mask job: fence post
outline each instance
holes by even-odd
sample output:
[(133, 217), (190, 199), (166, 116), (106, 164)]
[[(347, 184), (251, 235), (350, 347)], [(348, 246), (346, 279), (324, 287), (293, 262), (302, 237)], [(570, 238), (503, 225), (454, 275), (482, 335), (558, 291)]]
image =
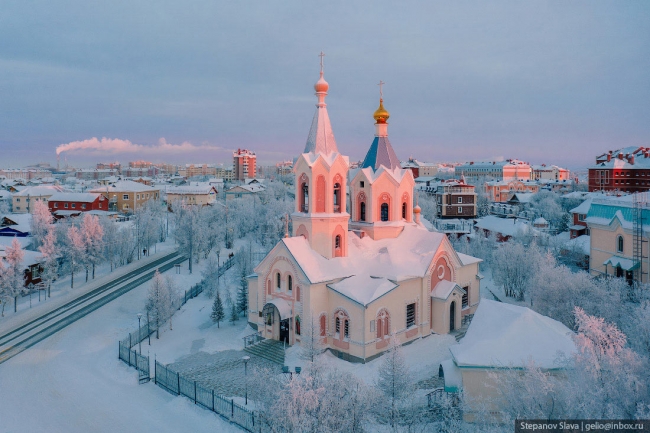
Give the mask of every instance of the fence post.
[(154, 382), (157, 386), (157, 362), (155, 359), (154, 378)]
[(177, 385), (178, 395), (182, 394), (181, 393), (180, 386), (180, 376), (178, 372), (177, 374)]
[(196, 405), (197, 401), (197, 383), (198, 382), (194, 381), (194, 402)]
[(131, 335), (131, 334), (130, 332), (129, 335), (129, 351), (132, 346)]
[(231, 399), (231, 418), (234, 418), (234, 399)]
[(212, 409), (213, 413), (215, 411), (214, 396), (214, 389), (212, 389)]
[(187, 301), (187, 290), (185, 290), (184, 303), (188, 302)]

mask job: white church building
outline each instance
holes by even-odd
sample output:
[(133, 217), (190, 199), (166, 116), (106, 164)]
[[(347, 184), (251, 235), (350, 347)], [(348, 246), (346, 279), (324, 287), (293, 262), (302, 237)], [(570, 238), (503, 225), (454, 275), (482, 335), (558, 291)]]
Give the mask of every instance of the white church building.
[(249, 277), (249, 322), (265, 338), (285, 341), (290, 345), (299, 344), (306, 325), (314, 324), (324, 346), (343, 359), (365, 363), (388, 348), (389, 335), (396, 334), (402, 344), (436, 333), (445, 334), (460, 327), (463, 316), (474, 312), (479, 302), (479, 259), (456, 252), (444, 234), (428, 231), (420, 221), (420, 208), (414, 205), (414, 179), (410, 170), (402, 168), (388, 138), (388, 113), (383, 106), (383, 98), (375, 114), (375, 137), (360, 168), (350, 171), (348, 157), (339, 152), (330, 123), (325, 101), (329, 86), (324, 79), (321, 65), (320, 79), (315, 85), (318, 102), (305, 148), (294, 164), (296, 206), (292, 218), (292, 234), (279, 241)]

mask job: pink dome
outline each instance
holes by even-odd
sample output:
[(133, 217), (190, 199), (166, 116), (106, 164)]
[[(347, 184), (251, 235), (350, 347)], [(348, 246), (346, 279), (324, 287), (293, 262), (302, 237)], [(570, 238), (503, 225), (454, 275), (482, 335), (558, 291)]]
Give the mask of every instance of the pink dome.
[(320, 77), (316, 84), (314, 86), (315, 91), (318, 93), (327, 93), (329, 86), (328, 82), (323, 78), (323, 74), (321, 71), (320, 76)]

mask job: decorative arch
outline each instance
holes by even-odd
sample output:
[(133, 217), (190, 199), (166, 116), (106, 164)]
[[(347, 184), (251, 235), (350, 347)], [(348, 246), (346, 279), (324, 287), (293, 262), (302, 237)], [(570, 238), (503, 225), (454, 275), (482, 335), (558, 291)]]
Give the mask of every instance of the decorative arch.
[(292, 270), (292, 274), (297, 277), (296, 278), (295, 284), (307, 284), (307, 281), (303, 277), (303, 273), (295, 266), (294, 262), (283, 256), (277, 256), (270, 264), (264, 278), (274, 283), (273, 278), (275, 278), (274, 274), (279, 271), (274, 270), (274, 265), (280, 261), (284, 261), (288, 263)]
[(307, 229), (304, 224), (300, 224), (296, 232), (296, 236), (302, 236), (307, 240), (309, 240), (309, 234)]
[(305, 213), (309, 212), (309, 180), (306, 174), (303, 172), (299, 178), (298, 187), (298, 198), (297, 203), (298, 207), (297, 211)]
[(392, 202), (391, 196), (387, 193), (383, 193), (379, 196), (378, 205), (378, 209), (377, 209), (380, 221), (391, 221), (391, 200)]
[(407, 221), (408, 222), (410, 222), (412, 218), (412, 203), (411, 203), (409, 194), (405, 191), (402, 196), (401, 218)]
[(362, 221), (364, 222), (368, 220), (367, 213), (367, 205), (366, 203), (367, 199), (365, 194), (362, 190), (357, 196), (356, 202), (357, 204), (357, 211), (356, 216), (358, 221)]
[(431, 276), (430, 281), (429, 293), (434, 289), (438, 282), (444, 280), (451, 281), (455, 281), (454, 267), (452, 264), (450, 259), (446, 253), (443, 253), (435, 258), (431, 267), (430, 272)]
[(333, 207), (332, 212), (336, 213), (340, 213), (345, 211), (345, 204), (344, 200), (345, 196), (344, 191), (344, 185), (343, 177), (337, 173), (333, 179), (333, 183), (332, 190), (333, 192), (332, 196), (333, 202)]
[(320, 213), (325, 213), (326, 187), (326, 183), (324, 175), (318, 175), (316, 182), (316, 207), (315, 212)]
[(390, 312), (386, 308), (382, 308), (377, 312), (376, 319), (376, 336), (378, 339), (382, 339), (386, 336), (390, 335), (390, 327), (391, 323)]
[(334, 331), (335, 335), (338, 335), (338, 339), (342, 340), (349, 337), (349, 331), (350, 315), (344, 308), (340, 307), (335, 310), (333, 315), (334, 323)]
[[(347, 247), (346, 234), (341, 225), (337, 225), (332, 234), (332, 257), (347, 257)], [(337, 238), (338, 240), (338, 246), (337, 243)]]
[(321, 312), (319, 316), (320, 336), (320, 337), (325, 338), (327, 337), (327, 313), (323, 312)]

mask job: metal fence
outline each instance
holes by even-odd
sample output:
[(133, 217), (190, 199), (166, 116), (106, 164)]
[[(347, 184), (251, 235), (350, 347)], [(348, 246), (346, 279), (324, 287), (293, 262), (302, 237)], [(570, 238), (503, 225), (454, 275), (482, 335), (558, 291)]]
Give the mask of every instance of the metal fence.
[(235, 423), (246, 430), (252, 432), (261, 432), (261, 427), (258, 415), (251, 410), (234, 402), (235, 401), (218, 394), (212, 389), (205, 388), (196, 382), (188, 379), (176, 372), (156, 361), (154, 377), (157, 385), (166, 390), (176, 395), (182, 395), (207, 409), (211, 410), (220, 415), (229, 421)]

